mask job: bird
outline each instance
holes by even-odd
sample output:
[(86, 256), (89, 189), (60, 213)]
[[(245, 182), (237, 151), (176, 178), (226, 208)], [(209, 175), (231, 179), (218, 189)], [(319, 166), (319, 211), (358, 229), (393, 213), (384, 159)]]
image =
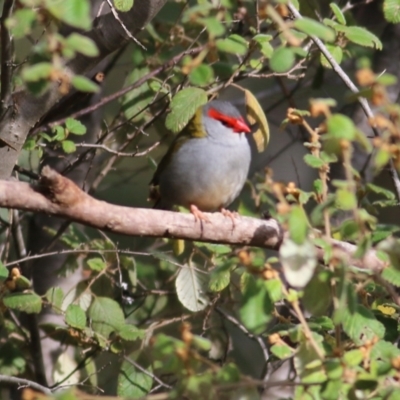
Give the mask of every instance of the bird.
[(226, 209), (239, 195), (246, 181), (251, 161), (251, 150), (247, 135), (252, 131), (239, 111), (230, 101), (213, 100), (199, 108), (186, 126), (175, 138), (159, 164), (150, 183), (150, 199), (155, 202), (154, 209), (172, 210), (174, 206), (182, 206), (190, 210), (196, 219), (209, 221), (203, 212), (219, 211), (233, 219), (232, 213)]

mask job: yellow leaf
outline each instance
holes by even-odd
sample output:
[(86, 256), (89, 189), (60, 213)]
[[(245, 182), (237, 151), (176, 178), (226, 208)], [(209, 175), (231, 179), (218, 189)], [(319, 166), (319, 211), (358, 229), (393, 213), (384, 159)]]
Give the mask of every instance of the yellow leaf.
[(263, 110), (255, 96), (248, 90), (244, 90), (245, 94), (245, 98), (247, 118), (251, 125), (257, 124), (258, 128), (253, 134), (254, 139), (259, 153), (265, 150), (268, 144), (269, 140), (269, 128), (267, 120)]
[(380, 305), (376, 308), (379, 310), (385, 315), (389, 316), (393, 315), (396, 311), (396, 309), (394, 307), (382, 305)]

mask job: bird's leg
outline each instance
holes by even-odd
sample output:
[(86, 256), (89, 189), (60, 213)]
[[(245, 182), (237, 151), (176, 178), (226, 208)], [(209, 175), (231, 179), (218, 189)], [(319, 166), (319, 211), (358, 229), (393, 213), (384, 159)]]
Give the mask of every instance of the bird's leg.
[(201, 211), (198, 208), (198, 207), (193, 204), (191, 205), (190, 206), (190, 212), (194, 215), (196, 223), (197, 221), (198, 220), (207, 222), (211, 222), (210, 221), (206, 215)]
[(238, 212), (234, 211), (231, 211), (224, 208), (221, 208), (220, 211), (225, 217), (229, 217), (231, 220), (233, 225), (233, 229), (235, 226), (235, 217), (236, 219), (239, 215)]

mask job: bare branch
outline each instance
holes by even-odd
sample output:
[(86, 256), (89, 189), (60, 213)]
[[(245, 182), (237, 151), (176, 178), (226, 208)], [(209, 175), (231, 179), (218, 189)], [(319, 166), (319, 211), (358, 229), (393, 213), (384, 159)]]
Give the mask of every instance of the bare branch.
[(251, 245), (272, 248), (278, 248), (282, 238), (282, 232), (276, 220), (259, 220), (254, 218), (244, 217), (237, 218), (233, 227), (232, 220), (219, 213), (206, 214), (211, 219), (209, 223), (195, 221), (193, 215), (160, 210), (123, 207), (106, 203), (95, 199), (84, 192), (74, 183), (48, 167), (44, 167), (42, 172), (41, 185), (36, 189), (25, 183), (10, 181), (0, 181), (0, 206), (45, 213), (66, 218), (90, 226), (103, 230), (127, 235), (155, 237), (172, 237), (193, 240), (232, 244)]
[(141, 152), (137, 151), (130, 153), (126, 153), (117, 151), (110, 148), (105, 145), (101, 144), (96, 144), (78, 143), (74, 145), (77, 147), (87, 148), (100, 149), (104, 150), (107, 152), (120, 157), (135, 157), (142, 156), (146, 155), (158, 146), (160, 142), (156, 142), (151, 146), (145, 150)]
[[(210, 222), (196, 221), (191, 214), (180, 213), (153, 209), (133, 208), (114, 205), (96, 199), (84, 192), (74, 183), (48, 167), (44, 167), (39, 187), (33, 187), (26, 183), (13, 181), (0, 181), (0, 207), (10, 208), (43, 213), (60, 217), (102, 230), (127, 235), (136, 236), (178, 238), (197, 241), (238, 245), (247, 245), (278, 250), (284, 236), (282, 229), (277, 221), (273, 219), (259, 219), (241, 216), (235, 219), (234, 226), (231, 219), (224, 216), (220, 213), (205, 213)], [(348, 264), (379, 274), (385, 266), (373, 250), (369, 250), (361, 260), (353, 257), (358, 247), (349, 243), (331, 240), (333, 247), (333, 257), (347, 260)], [(320, 261), (324, 260), (324, 253), (323, 249), (317, 249)]]
[(125, 25), (119, 17), (117, 10), (116, 10), (111, 1), (112, 0), (106, 0), (108, 4), (111, 9), (112, 13), (117, 21), (118, 21), (125, 32), (130, 39), (132, 40), (144, 50), (147, 50), (145, 46), (141, 43), (133, 36)]
[(47, 395), (52, 395), (52, 391), (48, 388), (37, 383), (36, 382), (21, 378), (4, 375), (0, 375), (0, 382), (5, 382), (15, 384), (22, 388), (23, 387), (30, 387), (39, 391)]
[(123, 356), (124, 360), (131, 364), (136, 368), (142, 372), (150, 377), (162, 386), (168, 389), (172, 389), (173, 388), (169, 385), (160, 380), (157, 376), (153, 374), (144, 368), (139, 364), (129, 357), (127, 356)]

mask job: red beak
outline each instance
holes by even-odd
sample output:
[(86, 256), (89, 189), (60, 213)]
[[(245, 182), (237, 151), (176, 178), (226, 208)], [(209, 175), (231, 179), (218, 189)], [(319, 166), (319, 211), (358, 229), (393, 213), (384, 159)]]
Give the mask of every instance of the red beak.
[(251, 131), (251, 130), (242, 117), (236, 120), (235, 119), (234, 128), (234, 132), (241, 133), (241, 132), (250, 133)]

